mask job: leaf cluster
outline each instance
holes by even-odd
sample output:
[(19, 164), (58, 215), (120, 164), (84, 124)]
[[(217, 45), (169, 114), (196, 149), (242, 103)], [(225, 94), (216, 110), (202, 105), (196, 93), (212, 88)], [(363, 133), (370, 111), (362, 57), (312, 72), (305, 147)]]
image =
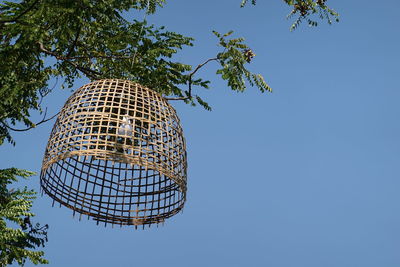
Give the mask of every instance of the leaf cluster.
[(289, 13), (288, 18), (292, 18), (292, 17), (297, 15), (297, 17), (293, 23), (290, 28), (291, 31), (295, 30), (305, 19), (309, 26), (314, 26), (312, 27), (318, 26), (318, 22), (312, 16), (314, 15), (321, 20), (326, 20), (330, 25), (334, 21), (339, 22), (339, 17), (338, 13), (326, 5), (327, 0), (284, 0), (287, 4), (293, 8), (291, 12)]
[[(312, 16), (315, 16), (321, 20), (326, 20), (330, 25), (334, 21), (339, 22), (339, 14), (328, 6), (326, 4), (327, 0), (283, 0), (286, 4), (292, 8), (292, 9), (287, 18), (296, 17), (293, 23), (290, 28), (291, 31), (295, 30), (305, 19), (309, 26), (318, 26), (318, 21)], [(241, 7), (244, 7), (248, 2), (248, 0), (242, 0)], [(251, 3), (252, 5), (256, 5), (256, 0), (252, 0)]]
[(248, 70), (247, 66), (256, 55), (244, 42), (244, 38), (229, 38), (233, 33), (233, 31), (223, 34), (213, 30), (214, 35), (218, 38), (218, 46), (223, 50), (215, 56), (198, 65), (188, 76), (188, 90), (184, 91), (185, 96), (178, 98), (194, 105), (197, 103), (204, 107), (207, 110), (211, 110), (211, 106), (198, 95), (192, 95), (192, 86), (199, 86), (205, 88), (209, 88), (209, 81), (201, 79), (193, 79), (198, 70), (202, 68), (210, 62), (215, 61), (219, 63), (219, 67), (216, 72), (216, 74), (221, 76), (222, 79), (227, 81), (228, 87), (235, 91), (242, 92), (247, 89), (247, 85), (257, 87), (262, 92), (272, 92), (271, 88), (265, 81), (261, 74), (254, 74)]
[(221, 67), (216, 73), (221, 75), (222, 79), (227, 81), (229, 87), (233, 90), (243, 92), (246, 88), (246, 82), (252, 86), (256, 86), (261, 92), (267, 91), (272, 92), (272, 88), (266, 83), (262, 75), (252, 73), (246, 68), (246, 64), (250, 62), (255, 55), (247, 45), (243, 43), (244, 39), (242, 38), (235, 38), (227, 40), (227, 37), (234, 33), (231, 31), (223, 35), (215, 31), (213, 32), (219, 40), (219, 45), (224, 48), (223, 52), (219, 53), (217, 57)]
[[(24, 170), (14, 168), (0, 169), (0, 266), (6, 266), (15, 262), (23, 266), (27, 259), (31, 261), (35, 264), (41, 263), (42, 265), (49, 262), (43, 258), (44, 251), (35, 251), (36, 248), (44, 246), (47, 241), (47, 225), (41, 227), (38, 223), (33, 225), (29, 219), (35, 215), (31, 212), (32, 202), (35, 198), (35, 192), (26, 188), (20, 189), (10, 189), (9, 187), (12, 183), (17, 181), (17, 176), (27, 178), (35, 173)], [(7, 227), (7, 222), (20, 226), (17, 228)]]

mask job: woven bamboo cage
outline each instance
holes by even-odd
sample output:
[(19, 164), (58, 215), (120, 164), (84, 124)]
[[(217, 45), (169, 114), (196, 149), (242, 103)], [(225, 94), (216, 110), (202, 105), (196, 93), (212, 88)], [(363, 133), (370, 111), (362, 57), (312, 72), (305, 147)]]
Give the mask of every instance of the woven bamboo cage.
[(109, 224), (142, 226), (162, 223), (182, 209), (186, 198), (186, 173), (187, 167), (185, 142), (179, 119), (175, 111), (161, 95), (136, 83), (124, 80), (108, 79), (92, 82), (80, 88), (69, 98), (59, 114), (51, 133), (44, 157), (41, 172), (41, 189), (53, 199), (53, 204), (57, 202), (79, 213), (102, 223)]

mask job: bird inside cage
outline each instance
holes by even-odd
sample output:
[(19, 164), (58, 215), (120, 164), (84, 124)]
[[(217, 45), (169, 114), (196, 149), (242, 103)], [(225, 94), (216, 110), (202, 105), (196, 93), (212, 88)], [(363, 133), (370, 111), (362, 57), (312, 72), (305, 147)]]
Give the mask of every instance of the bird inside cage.
[(121, 136), (128, 136), (132, 137), (133, 133), (133, 128), (132, 121), (129, 117), (125, 115), (122, 119), (122, 123), (120, 125), (118, 129), (118, 135)]
[(120, 122), (116, 132), (116, 136), (111, 136), (111, 137), (115, 143), (114, 151), (120, 154), (129, 154), (129, 149), (132, 145), (133, 144), (132, 139), (134, 132), (133, 119), (131, 119), (128, 115), (124, 115), (122, 118), (122, 122)]

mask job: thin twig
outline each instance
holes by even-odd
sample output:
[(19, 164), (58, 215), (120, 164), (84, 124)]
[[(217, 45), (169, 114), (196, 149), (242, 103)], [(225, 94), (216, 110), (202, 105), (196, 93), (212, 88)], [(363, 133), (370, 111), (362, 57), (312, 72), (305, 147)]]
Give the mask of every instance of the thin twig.
[(46, 107), (45, 113), (43, 119), (39, 122), (27, 128), (23, 129), (19, 129), (13, 128), (7, 124), (3, 122), (3, 126), (4, 125), (9, 129), (13, 131), (19, 131), (17, 132), (27, 131), (33, 128), (34, 128), (39, 125), (53, 119), (55, 117), (59, 114), (59, 112), (54, 115), (51, 117), (47, 119), (46, 120), (47, 109)]
[[(65, 60), (65, 61), (74, 67), (79, 70), (87, 76), (92, 79), (96, 79), (99, 77), (95, 76), (96, 75), (101, 75), (101, 73), (95, 71), (78, 65), (71, 61), (67, 60)], [(91, 74), (92, 72), (93, 74)], [(95, 75), (93, 75), (94, 73)]]
[(204, 62), (200, 64), (189, 74), (188, 89), (188, 96), (184, 97), (174, 97), (168, 98), (170, 97), (165, 97), (166, 100), (188, 100), (192, 98), (192, 78), (195, 73), (201, 68), (205, 65), (212, 61), (216, 61), (219, 59), (216, 57), (212, 58), (207, 59), (205, 62)]
[(35, 0), (27, 9), (18, 15), (14, 18), (7, 19), (3, 20), (0, 20), (0, 23), (4, 23), (15, 22), (24, 15), (28, 12), (33, 9), (33, 8), (39, 1), (40, 0)]
[(57, 58), (55, 59), (60, 59), (58, 54), (56, 54), (56, 53), (46, 49), (42, 43), (40, 42), (38, 42), (40, 50), (45, 53), (49, 55), (51, 55), (55, 57)]
[(92, 56), (72, 56), (74, 57), (68, 56), (59, 56), (59, 58), (57, 59), (64, 60), (82, 59), (92, 59), (99, 58), (116, 59), (131, 59), (134, 57), (130, 56), (117, 56), (109, 55), (111, 56), (101, 55), (94, 55)]
[(70, 57), (71, 54), (76, 46), (78, 40), (80, 35), (81, 29), (81, 27), (79, 27), (77, 32), (73, 43), (72, 44), (66, 57), (68, 57), (66, 58)]
[(91, 69), (86, 68), (78, 65), (74, 62), (56, 53), (45, 48), (43, 44), (41, 42), (37, 42), (39, 45), (39, 50), (49, 55), (53, 56), (58, 60), (63, 60), (74, 67), (78, 70), (79, 70), (87, 76), (92, 79), (97, 79), (96, 75), (97, 76), (102, 74), (98, 72)]
[(54, 90), (58, 83), (59, 78), (58, 75), (56, 78), (56, 82), (55, 83), (51, 89), (47, 89), (43, 94), (42, 92), (39, 88), (40, 99), (38, 105), (39, 106), (41, 106), (41, 104), (45, 96), (46, 96), (51, 92)]

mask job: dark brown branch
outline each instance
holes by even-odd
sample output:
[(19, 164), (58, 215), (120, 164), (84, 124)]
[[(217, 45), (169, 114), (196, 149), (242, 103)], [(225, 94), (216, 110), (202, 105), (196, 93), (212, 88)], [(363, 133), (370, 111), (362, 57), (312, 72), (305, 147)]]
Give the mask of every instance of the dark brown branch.
[(20, 18), (31, 10), (32, 10), (35, 5), (39, 2), (39, 0), (35, 0), (26, 10), (22, 12), (14, 18), (4, 19), (6, 20), (0, 20), (0, 23), (6, 23), (15, 22)]
[(84, 56), (66, 57), (61, 57), (59, 58), (64, 60), (81, 59), (92, 59), (99, 58), (116, 59), (131, 59), (134, 57), (132, 56), (114, 56), (96, 55), (98, 56), (92, 55), (94, 56)]
[(215, 58), (211, 58), (207, 60), (203, 63), (198, 65), (193, 72), (188, 75), (191, 77), (201, 68), (208, 63), (212, 61), (215, 61), (219, 59), (216, 56)]
[(38, 42), (41, 51), (45, 53), (53, 56), (57, 58), (55, 59), (61, 60), (65, 60), (84, 59), (105, 58), (110, 59), (131, 59), (134, 57), (130, 56), (108, 56), (104, 55), (84, 56), (75, 56), (71, 57), (70, 55), (72, 51), (72, 49), (76, 46), (78, 37), (75, 41), (75, 43), (71, 48), (67, 56), (64, 56), (57, 54), (56, 53), (45, 48), (44, 47), (42, 43)]
[(43, 44), (40, 42), (38, 42), (39, 47), (40, 51), (44, 52), (46, 54), (53, 56), (58, 60), (62, 60), (67, 63), (71, 65), (78, 70), (79, 70), (83, 73), (88, 77), (92, 79), (97, 79), (97, 76), (102, 74), (98, 72), (78, 65), (74, 62), (69, 60), (69, 59), (58, 54), (45, 48)]
[(41, 42), (38, 42), (40, 50), (41, 51), (49, 55), (53, 55), (52, 56), (56, 57), (56, 59), (60, 59), (58, 54), (55, 53), (49, 50), (47, 50)]
[(78, 71), (79, 70), (83, 73), (88, 77), (92, 79), (96, 79), (98, 78), (97, 75), (101, 75), (101, 73), (95, 71), (88, 68), (83, 67), (78, 65), (71, 61), (67, 60), (64, 61), (75, 67)]
[(57, 113), (51, 117), (47, 119), (46, 120), (47, 109), (46, 107), (45, 113), (42, 120), (39, 122), (27, 128), (23, 129), (18, 129), (10, 127), (8, 124), (4, 123), (2, 124), (5, 125), (9, 130), (21, 132), (23, 131), (27, 131), (33, 128), (34, 128), (39, 125), (53, 119), (55, 117), (60, 113)]
[(188, 96), (184, 97), (170, 97), (172, 98), (165, 97), (166, 100), (188, 100), (192, 98), (192, 78), (195, 73), (201, 68), (205, 65), (212, 61), (216, 61), (219, 59), (216, 57), (214, 58), (210, 58), (204, 62), (200, 64), (189, 74), (188, 89)]
[(75, 48), (80, 35), (81, 29), (81, 27), (79, 27), (74, 40), (70, 48), (66, 57), (66, 58), (70, 57), (71, 53), (73, 52)]

